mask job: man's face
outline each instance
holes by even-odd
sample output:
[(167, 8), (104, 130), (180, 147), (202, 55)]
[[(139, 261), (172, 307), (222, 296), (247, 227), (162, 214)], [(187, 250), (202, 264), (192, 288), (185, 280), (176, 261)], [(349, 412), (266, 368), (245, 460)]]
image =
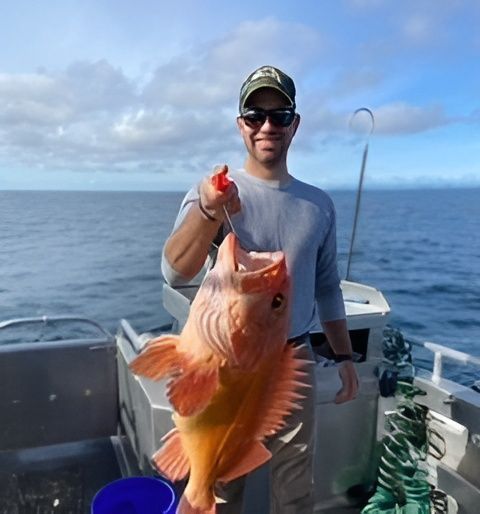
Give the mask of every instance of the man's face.
[[(266, 121), (258, 127), (253, 127), (241, 117), (237, 117), (237, 123), (247, 149), (251, 157), (256, 161), (263, 165), (272, 166), (286, 159), (287, 152), (294, 135), (297, 129), (299, 121), (299, 116), (297, 115), (291, 125), (284, 127), (274, 124), (268, 116)], [(289, 106), (287, 99), (277, 90), (270, 88), (262, 88), (250, 94), (245, 107), (254, 108), (260, 108), (266, 110), (283, 108)]]

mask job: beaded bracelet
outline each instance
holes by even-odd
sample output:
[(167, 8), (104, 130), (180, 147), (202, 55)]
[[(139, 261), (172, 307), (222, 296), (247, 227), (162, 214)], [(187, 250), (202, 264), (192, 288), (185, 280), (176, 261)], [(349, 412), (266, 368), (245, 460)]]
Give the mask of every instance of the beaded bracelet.
[(198, 199), (198, 205), (200, 210), (205, 217), (209, 220), (218, 222), (219, 220), (217, 219), (207, 212), (203, 205), (202, 205), (200, 197)]

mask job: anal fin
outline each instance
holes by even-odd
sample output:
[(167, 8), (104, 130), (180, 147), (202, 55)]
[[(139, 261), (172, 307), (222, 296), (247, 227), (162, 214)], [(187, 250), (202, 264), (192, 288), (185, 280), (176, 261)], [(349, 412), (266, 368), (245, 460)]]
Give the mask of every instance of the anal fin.
[(217, 479), (221, 482), (228, 482), (247, 474), (267, 462), (272, 456), (271, 452), (259, 441), (253, 441), (251, 444), (243, 454), (241, 458), (235, 462), (233, 466), (224, 473)]
[(190, 470), (190, 464), (189, 459), (183, 448), (178, 430), (173, 428), (163, 439), (165, 445), (153, 455), (152, 460), (155, 466), (160, 473), (173, 482), (186, 478)]

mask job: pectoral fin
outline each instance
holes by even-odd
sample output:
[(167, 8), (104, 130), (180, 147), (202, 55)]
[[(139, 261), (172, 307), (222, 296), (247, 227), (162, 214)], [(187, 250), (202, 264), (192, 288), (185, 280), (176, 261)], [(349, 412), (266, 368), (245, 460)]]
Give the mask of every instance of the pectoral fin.
[(177, 351), (177, 347), (179, 336), (169, 335), (159, 337), (148, 342), (146, 346), (139, 356), (130, 363), (129, 368), (136, 374), (144, 376), (153, 380), (158, 380), (171, 374), (181, 368), (182, 363), (182, 359), (180, 355)]
[(175, 377), (169, 382), (167, 392), (168, 398), (176, 411), (182, 416), (191, 416), (199, 413), (205, 409), (211, 400), (219, 385), (218, 365), (215, 363), (207, 363), (191, 362), (186, 365), (181, 374)]
[(134, 373), (144, 376), (153, 380), (158, 380), (168, 376), (172, 377), (167, 387), (167, 396), (175, 410), (182, 416), (190, 416), (201, 412), (208, 404), (218, 387), (219, 382), (218, 375), (218, 363), (214, 360), (207, 361), (195, 360), (183, 353), (176, 351), (180, 336), (168, 335), (150, 341), (142, 352), (129, 366)]
[(229, 482), (244, 475), (261, 466), (271, 458), (272, 454), (260, 441), (253, 441), (251, 444), (242, 455), (240, 459), (235, 462), (233, 466), (224, 473), (217, 479), (221, 482)]

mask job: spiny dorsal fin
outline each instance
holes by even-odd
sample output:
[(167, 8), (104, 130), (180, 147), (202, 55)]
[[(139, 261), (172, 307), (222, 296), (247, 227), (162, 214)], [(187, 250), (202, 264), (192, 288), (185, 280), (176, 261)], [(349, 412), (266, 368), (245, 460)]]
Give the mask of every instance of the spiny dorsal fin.
[(272, 387), (270, 399), (262, 423), (257, 431), (256, 438), (263, 439), (276, 433), (284, 426), (285, 418), (294, 410), (300, 408), (297, 402), (305, 397), (299, 391), (305, 388), (312, 387), (305, 382), (304, 378), (306, 374), (303, 370), (309, 365), (313, 365), (313, 363), (300, 357), (301, 347), (295, 347), (286, 343), (282, 356), (274, 370), (274, 374), (271, 381)]

